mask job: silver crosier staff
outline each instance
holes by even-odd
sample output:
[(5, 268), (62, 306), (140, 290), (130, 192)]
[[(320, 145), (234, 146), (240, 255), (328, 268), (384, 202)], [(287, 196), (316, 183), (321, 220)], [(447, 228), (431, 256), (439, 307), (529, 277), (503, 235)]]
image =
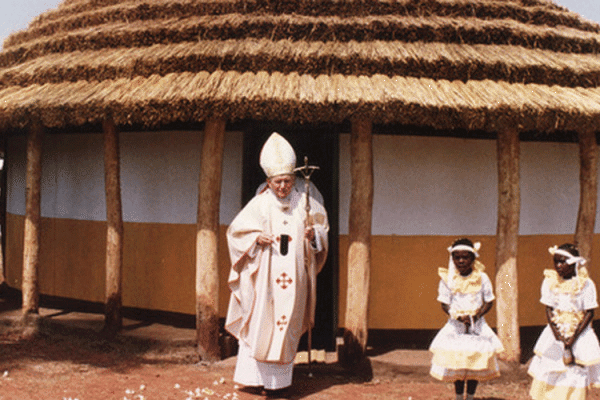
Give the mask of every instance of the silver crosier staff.
[[(306, 216), (305, 223), (305, 227), (309, 227), (309, 216), (311, 207), (310, 204), (310, 180), (312, 173), (316, 170), (321, 169), (317, 166), (308, 165), (308, 158), (306, 155), (304, 158), (304, 166), (300, 167), (294, 169), (294, 172), (299, 172), (303, 176), (305, 185), (306, 204), (305, 205)], [(308, 331), (308, 367), (309, 371), (308, 376), (312, 378), (312, 328), (309, 324)], [(308, 281), (309, 287), (308, 286), (309, 299), (310, 297), (311, 290), (310, 283), (310, 278)], [(311, 304), (310, 309), (314, 306)]]

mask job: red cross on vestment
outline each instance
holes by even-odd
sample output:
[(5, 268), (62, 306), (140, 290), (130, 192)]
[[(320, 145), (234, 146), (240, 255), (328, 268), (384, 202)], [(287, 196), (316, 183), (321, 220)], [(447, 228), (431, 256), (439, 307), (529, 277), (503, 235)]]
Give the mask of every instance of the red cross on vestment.
[(284, 272), (276, 279), (276, 283), (283, 289), (285, 289), (293, 282), (291, 278)]
[(282, 331), (285, 327), (286, 324), (287, 326), (288, 321), (286, 316), (284, 315), (282, 315), (278, 321), (276, 323), (280, 331)]

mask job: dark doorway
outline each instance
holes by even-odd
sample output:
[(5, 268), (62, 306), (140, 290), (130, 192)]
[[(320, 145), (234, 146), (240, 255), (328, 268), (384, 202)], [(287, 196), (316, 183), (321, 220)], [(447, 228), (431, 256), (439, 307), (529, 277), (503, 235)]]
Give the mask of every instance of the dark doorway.
[[(317, 303), (315, 321), (312, 337), (312, 348), (335, 351), (335, 341), (338, 325), (338, 183), (338, 128), (334, 125), (290, 125), (275, 123), (255, 123), (244, 127), (243, 187), (242, 191), (244, 206), (255, 194), (256, 188), (265, 181), (265, 176), (259, 164), (259, 155), (264, 143), (273, 132), (277, 132), (287, 139), (295, 150), (298, 166), (303, 165), (304, 156), (308, 157), (309, 164), (319, 166), (320, 170), (314, 172), (311, 178), (323, 196), (330, 224), (328, 257), (326, 263), (317, 280)], [(306, 334), (299, 347), (306, 349)]]

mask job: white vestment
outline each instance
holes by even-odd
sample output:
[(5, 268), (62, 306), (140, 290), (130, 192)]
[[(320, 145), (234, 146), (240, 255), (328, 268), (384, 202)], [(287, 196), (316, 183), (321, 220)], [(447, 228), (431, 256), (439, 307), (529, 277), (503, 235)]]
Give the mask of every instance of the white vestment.
[[(313, 226), (316, 240), (311, 244), (304, 236), (306, 213), (306, 197), (301, 185), (296, 185), (286, 199), (280, 199), (268, 188), (253, 198), (236, 217), (227, 231), (229, 250), (232, 266), (228, 281), (231, 293), (225, 328), (238, 339), (240, 347), (234, 380), (239, 383), (250, 386), (263, 386), (268, 389), (277, 389), (291, 385), (292, 367), (301, 335), (313, 324), (316, 299), (316, 276), (324, 264), (328, 247), (328, 224), (326, 212), (322, 204), (315, 200), (321, 198), (315, 187), (311, 185), (311, 193), (309, 225)], [(264, 232), (276, 239), (271, 246), (259, 246), (256, 242), (259, 235)], [(287, 255), (282, 243), (282, 235), (288, 235)]]

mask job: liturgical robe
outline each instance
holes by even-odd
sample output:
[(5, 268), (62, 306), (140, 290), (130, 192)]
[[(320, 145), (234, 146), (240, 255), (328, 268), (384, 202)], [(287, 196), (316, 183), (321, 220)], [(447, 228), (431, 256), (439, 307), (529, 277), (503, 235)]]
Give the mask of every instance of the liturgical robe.
[[(306, 213), (306, 196), (303, 190), (303, 182), (299, 179), (287, 198), (281, 200), (267, 187), (252, 199), (236, 217), (227, 231), (228, 246), (232, 265), (228, 281), (231, 293), (225, 328), (240, 342), (234, 381), (249, 386), (263, 386), (267, 389), (278, 389), (291, 385), (293, 363), (301, 335), (313, 324), (316, 299), (316, 276), (323, 266), (328, 250), (328, 223), (326, 211), (320, 201), (322, 197), (311, 183), (310, 214), (309, 223), (315, 230), (315, 240), (311, 244), (304, 236)], [(259, 246), (256, 241), (259, 235), (264, 232), (276, 239), (271, 246)]]

